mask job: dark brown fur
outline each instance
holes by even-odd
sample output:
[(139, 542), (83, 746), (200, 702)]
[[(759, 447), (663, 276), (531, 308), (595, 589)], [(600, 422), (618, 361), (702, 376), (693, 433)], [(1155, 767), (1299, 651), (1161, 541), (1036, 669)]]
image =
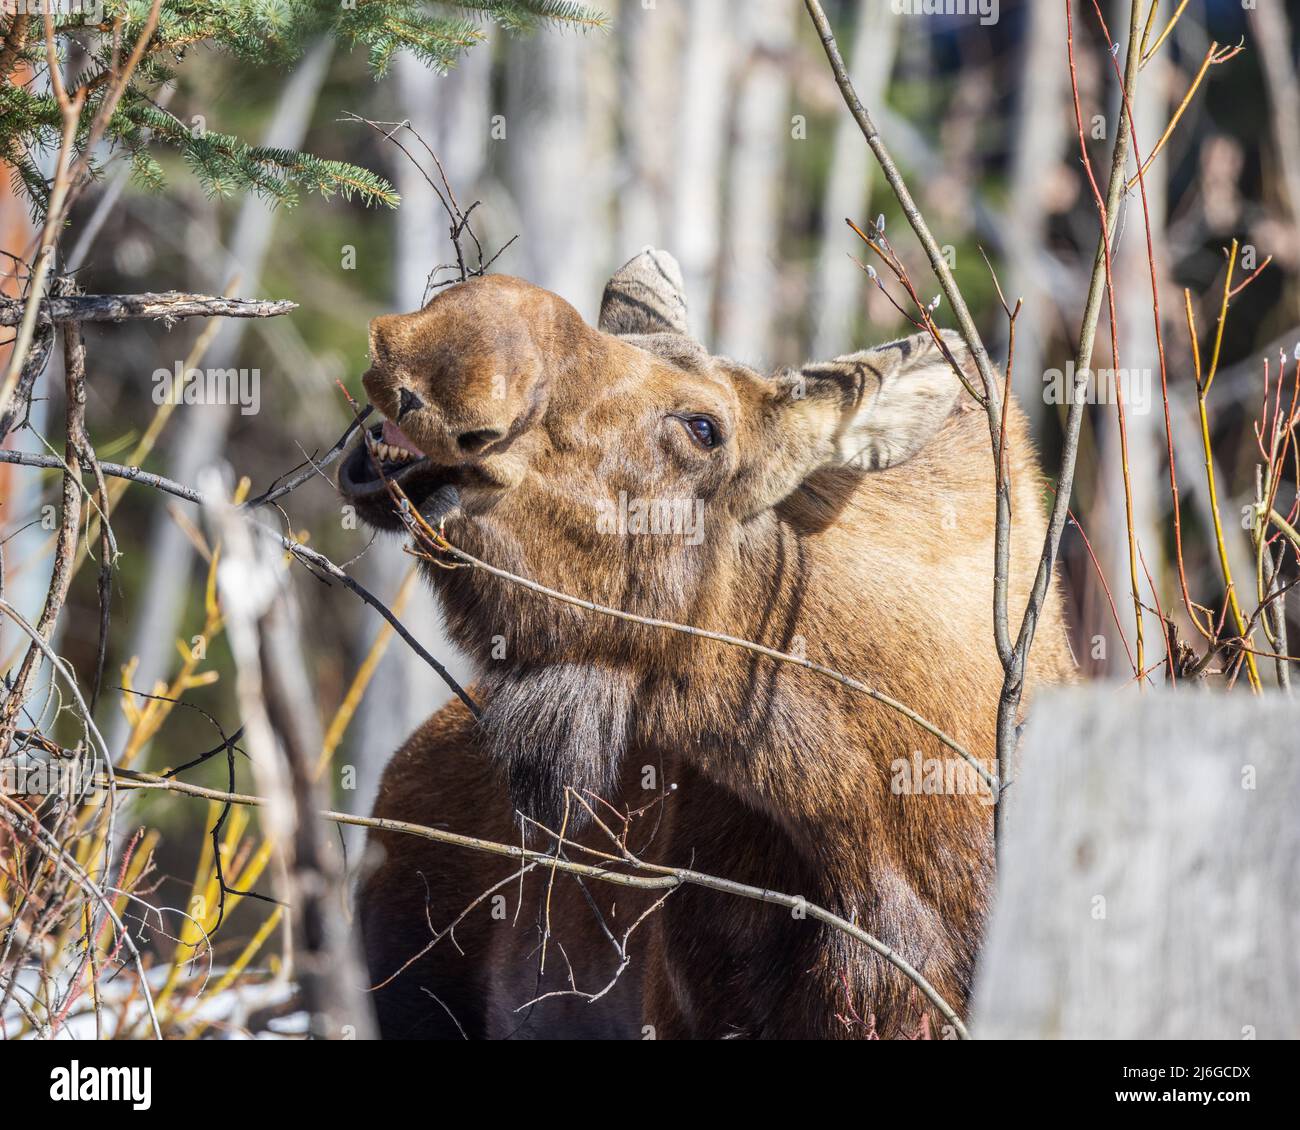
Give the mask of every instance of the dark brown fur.
[[(403, 386), (423, 403), (400, 426), (431, 460), (401, 478), (417, 506), (446, 481), (458, 484), (462, 505), (445, 526), (450, 541), (497, 566), (604, 605), (739, 636), (836, 668), (903, 701), (985, 759), (992, 758), (1001, 673), (992, 637), (993, 469), (984, 414), (943, 384), (933, 343), (919, 340), (771, 379), (707, 354), (676, 332), (622, 338), (591, 328), (562, 300), (516, 279), (489, 276), (446, 291), (421, 312), (375, 320), (366, 389), (381, 412), (395, 418)], [(956, 756), (897, 712), (815, 674), (743, 651), (578, 610), (471, 569), (430, 569), (455, 637), (480, 665), (481, 725), (458, 702), (441, 710), (391, 761), (375, 813), (512, 843), (521, 840), (515, 809), (558, 828), (568, 785), (593, 791), (621, 810), (651, 808), (632, 823), (631, 843), (650, 858), (805, 897), (856, 921), (904, 955), (960, 1010), (966, 1000), (992, 876), (991, 807), (974, 796), (894, 794), (890, 768), (898, 758)], [(603, 989), (621, 962), (614, 944), (650, 901), (643, 893), (556, 876), (545, 975), (537, 973), (549, 878), (539, 870), (501, 890), (508, 913), (489, 899), (377, 994), (385, 1035), (604, 1036), (825, 1038), (915, 1033), (928, 1010), (900, 972), (841, 934), (777, 907), (692, 888), (676, 891), (631, 939), (629, 967), (597, 1003), (572, 994), (513, 1011), (546, 991)], [(395, 834), (377, 834), (380, 861), (361, 887), (361, 919), (374, 981), (386, 980), (488, 889), (512, 873), (510, 862)], [(1041, 477), (1020, 411), (1008, 413), (1015, 522), (1010, 589), (1013, 624), (1025, 604), (1045, 529)], [(598, 529), (597, 509), (625, 491), (633, 498), (702, 499), (704, 536), (615, 536)], [(1031, 662), (1031, 683), (1068, 678), (1073, 669), (1056, 592), (1050, 595)], [(722, 422), (726, 443), (706, 451), (692, 440), (680, 417), (703, 413)], [(382, 495), (356, 499), (370, 522), (391, 529), (396, 521)], [(570, 808), (569, 831), (606, 850), (604, 835)], [(471, 457), (459, 442), (469, 432), (495, 437)]]

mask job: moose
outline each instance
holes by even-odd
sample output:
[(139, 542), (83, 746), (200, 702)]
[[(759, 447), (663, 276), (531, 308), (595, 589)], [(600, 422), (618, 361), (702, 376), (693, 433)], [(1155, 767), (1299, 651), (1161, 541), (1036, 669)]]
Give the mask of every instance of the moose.
[[(508, 574), (623, 612), (740, 638), (844, 673), (904, 703), (991, 766), (1001, 674), (992, 632), (995, 482), (987, 425), (949, 360), (973, 375), (971, 356), (954, 333), (942, 350), (928, 333), (772, 376), (707, 352), (689, 333), (680, 271), (669, 254), (648, 248), (610, 279), (595, 329), (560, 297), (514, 277), (486, 274), (445, 289), (418, 312), (374, 318), (364, 387), (383, 418), (343, 459), (337, 485), (366, 523), (380, 530), (405, 530), (402, 507), (414, 508), (453, 545)], [(908, 716), (833, 679), (750, 650), (557, 601), (493, 572), (436, 559), (425, 564), (453, 637), (474, 662), (477, 715), (456, 699), (435, 713), (390, 760), (374, 815), (586, 859), (577, 844), (617, 857), (612, 837), (643, 859), (800, 897), (857, 924), (906, 958), (958, 1012), (964, 1011), (990, 895), (994, 858), (991, 798), (975, 790), (900, 787), (900, 767), (957, 756)], [(904, 974), (845, 932), (784, 908), (692, 886), (648, 892), (392, 831), (374, 831), (359, 891), (359, 920), (382, 1033), (387, 1038), (835, 1038), (940, 1036), (941, 1019)], [(1022, 412), (1009, 404), (1005, 423), (1014, 519), (1009, 582), (1012, 617), (1026, 606), (1047, 526), (1039, 466)], [(1027, 688), (1071, 679), (1074, 668), (1056, 582), (1052, 583), (1031, 662)], [(659, 505), (662, 522), (633, 522)]]

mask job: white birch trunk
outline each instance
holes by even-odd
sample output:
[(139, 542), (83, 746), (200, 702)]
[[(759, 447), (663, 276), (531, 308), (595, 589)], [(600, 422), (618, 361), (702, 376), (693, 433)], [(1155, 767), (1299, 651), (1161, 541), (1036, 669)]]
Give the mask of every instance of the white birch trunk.
[(669, 223), (674, 175), (674, 135), (668, 124), (675, 120), (680, 87), (672, 78), (679, 57), (682, 9), (672, 4), (644, 8), (639, 0), (624, 0), (618, 11), (619, 56), (622, 64), (619, 77), (618, 117), (623, 141), (617, 179), (618, 224), (614, 256), (620, 265), (645, 246), (664, 246)]
[[(1116, 375), (1124, 397), (1128, 440), (1128, 461), (1136, 539), (1153, 577), (1159, 585), (1163, 562), (1161, 527), (1168, 497), (1167, 472), (1160, 453), (1165, 450), (1163, 415), (1160, 405), (1159, 366), (1148, 255), (1141, 198), (1137, 194), (1120, 205), (1128, 212), (1119, 223), (1124, 237), (1116, 239), (1112, 255), (1122, 373)], [(1119, 618), (1136, 656), (1136, 617), (1133, 600), (1118, 417), (1113, 395), (1095, 409), (1100, 424), (1104, 506), (1097, 511), (1099, 554), (1119, 612)], [(1158, 55), (1144, 69), (1133, 108), (1137, 138), (1144, 160), (1167, 122), (1168, 64)], [(1162, 263), (1167, 206), (1168, 160), (1158, 159), (1144, 177), (1157, 265)], [(1113, 638), (1114, 622), (1107, 611), (1104, 615), (1108, 640), (1108, 671), (1116, 677), (1133, 677), (1122, 644)], [(1145, 665), (1155, 664), (1165, 652), (1159, 620), (1145, 617)], [(1102, 327), (1094, 367), (1111, 366), (1108, 327)], [(1138, 589), (1147, 607), (1154, 605), (1140, 557), (1137, 564)], [(1137, 171), (1136, 161), (1130, 158), (1130, 176)], [(1118, 92), (1114, 102), (1116, 116), (1120, 111)], [(1122, 7), (1127, 20), (1128, 4), (1117, 5)]]
[[(1290, 47), (1293, 41), (1285, 4), (1264, 4), (1251, 5), (1248, 14), (1269, 94), (1273, 146), (1272, 157), (1277, 163), (1281, 193), (1293, 230), (1300, 230), (1300, 144), (1296, 132), (1300, 117), (1300, 79)], [(1293, 295), (1300, 300), (1300, 291), (1292, 285)]]
[(511, 40), (506, 51), (505, 184), (518, 219), (519, 242), (511, 253), (512, 271), (570, 301), (588, 321), (594, 321), (599, 305), (598, 257), (600, 220), (595, 214), (601, 201), (593, 191), (588, 140), (588, 86), (586, 71), (590, 61), (590, 42), (583, 36), (546, 29), (525, 40)]
[(694, 333), (707, 345), (714, 339), (714, 312), (721, 227), (723, 161), (726, 150), (728, 99), (735, 63), (733, 27), (734, 10), (730, 0), (715, 0), (711, 3), (689, 5), (681, 68), (682, 95), (677, 124), (677, 146), (671, 232), (665, 244), (682, 266), (689, 315)]
[[(860, 243), (844, 223), (847, 217), (865, 227), (870, 200), (870, 177), (873, 159), (859, 128), (849, 112), (838, 105), (831, 163), (823, 206), (823, 225), (812, 293), (812, 357), (838, 356), (860, 345), (855, 336), (863, 295), (862, 270), (849, 254), (858, 255)], [(895, 60), (901, 19), (876, 0), (859, 0), (850, 64), (852, 80), (864, 105), (873, 111), (882, 103)]]
[(1063, 5), (1050, 3), (1029, 5), (1025, 54), (1021, 70), (1018, 116), (1010, 178), (1010, 214), (1015, 220), (1006, 226), (1007, 277), (1003, 284), (1012, 307), (1019, 297), (1025, 300), (1016, 324), (1016, 353), (1013, 377), (1016, 391), (1037, 430), (1042, 420), (1044, 352), (1053, 319), (1052, 284), (1046, 275), (1043, 251), (1048, 225), (1047, 194), (1049, 183), (1060, 171), (1070, 118), (1068, 70), (1066, 66), (1066, 24)]
[(730, 34), (740, 39), (739, 49), (744, 55), (735, 96), (734, 140), (731, 152), (722, 256), (717, 348), (724, 354), (764, 365), (771, 357), (778, 304), (781, 189), (786, 165), (786, 150), (791, 141), (789, 54), (793, 43), (798, 7), (783, 0), (754, 0), (745, 7), (745, 19), (734, 26)]

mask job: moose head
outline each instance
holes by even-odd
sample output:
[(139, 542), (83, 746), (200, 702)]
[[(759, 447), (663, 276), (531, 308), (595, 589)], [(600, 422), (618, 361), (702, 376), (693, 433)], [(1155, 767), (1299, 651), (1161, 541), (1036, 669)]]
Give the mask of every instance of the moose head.
[[(338, 486), (369, 524), (385, 530), (402, 527), (386, 483), (398, 483), (412, 505), (466, 552), (545, 585), (629, 612), (744, 635), (784, 648), (803, 631), (786, 587), (800, 573), (825, 632), (842, 632), (828, 608), (837, 599), (800, 540), (831, 532), (862, 479), (906, 462), (923, 449), (967, 400), (945, 354), (926, 334), (770, 377), (734, 361), (712, 356), (688, 334), (680, 271), (671, 256), (648, 248), (622, 268), (607, 285), (597, 329), (560, 297), (516, 278), (496, 275), (472, 279), (444, 291), (418, 312), (374, 319), (365, 389), (385, 419), (344, 459)], [(517, 806), (538, 818), (555, 817), (566, 784), (602, 793), (616, 774), (623, 749), (648, 725), (693, 745), (736, 732), (747, 714), (744, 670), (718, 675), (708, 694), (692, 700), (685, 690), (721, 660), (702, 656), (688, 638), (597, 615), (551, 601), (474, 569), (430, 569), (456, 639), (479, 662), (484, 731), (509, 774)], [(853, 601), (858, 584), (846, 571), (841, 599)], [(954, 334), (947, 351), (964, 363), (968, 356)]]

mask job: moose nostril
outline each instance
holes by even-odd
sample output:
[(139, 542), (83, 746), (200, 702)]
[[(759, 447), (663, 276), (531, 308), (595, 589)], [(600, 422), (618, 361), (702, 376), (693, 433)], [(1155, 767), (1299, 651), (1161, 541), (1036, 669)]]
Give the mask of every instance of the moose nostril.
[(404, 387), (400, 390), (397, 423), (409, 412), (424, 407), (423, 401), (408, 388)]
[(461, 433), (457, 438), (457, 442), (461, 451), (467, 454), (477, 454), (490, 444), (502, 438), (504, 433), (497, 429), (485, 428)]

